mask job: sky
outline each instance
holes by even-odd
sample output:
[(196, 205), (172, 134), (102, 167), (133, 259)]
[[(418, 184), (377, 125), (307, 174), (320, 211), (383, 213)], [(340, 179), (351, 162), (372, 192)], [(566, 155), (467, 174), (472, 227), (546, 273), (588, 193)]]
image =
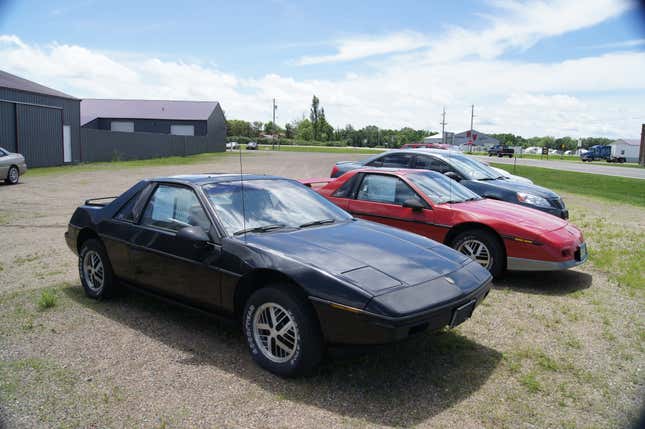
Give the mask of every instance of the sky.
[(446, 107), (446, 130), (459, 132), (470, 128), (471, 105), (475, 105), (474, 128), (484, 132), (509, 132), (525, 136), (550, 136), (637, 138), (645, 118), (645, 13), (635, 0), (572, 0), (336, 1), (281, 0), (193, 1), (64, 1), (0, 0), (0, 69), (30, 79), (80, 98), (135, 98), (219, 101), (229, 119), (269, 122), (273, 97), (278, 105), (276, 122), (282, 125), (307, 115), (313, 94), (319, 97), (329, 122), (336, 127), (375, 125), (384, 128), (408, 127), (440, 131), (441, 110)]

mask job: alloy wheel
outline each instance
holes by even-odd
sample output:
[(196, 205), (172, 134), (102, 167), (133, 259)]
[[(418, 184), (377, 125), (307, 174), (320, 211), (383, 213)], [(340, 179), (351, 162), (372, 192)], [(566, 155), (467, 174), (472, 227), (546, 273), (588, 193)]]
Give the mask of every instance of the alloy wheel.
[(278, 304), (270, 302), (260, 305), (255, 314), (253, 321), (253, 333), (255, 341), (263, 355), (268, 359), (276, 363), (283, 363), (288, 361), (293, 357), (297, 350), (299, 341), (299, 333), (290, 313), (284, 308)]
[(18, 180), (19, 174), (18, 170), (14, 167), (12, 167), (9, 172), (9, 181), (12, 183), (16, 183)]
[(89, 289), (97, 293), (100, 292), (104, 285), (105, 273), (103, 262), (100, 255), (94, 250), (90, 250), (84, 255), (83, 262), (83, 275)]
[(464, 254), (480, 264), (483, 268), (490, 269), (493, 262), (493, 259), (489, 250), (485, 244), (482, 241), (474, 239), (468, 239), (461, 243), (456, 250)]

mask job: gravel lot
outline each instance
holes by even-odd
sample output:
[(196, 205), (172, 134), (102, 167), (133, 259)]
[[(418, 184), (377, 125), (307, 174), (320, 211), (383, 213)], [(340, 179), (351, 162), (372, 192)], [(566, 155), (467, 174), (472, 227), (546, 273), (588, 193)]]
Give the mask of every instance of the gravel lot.
[[(85, 299), (79, 284), (75, 257), (64, 244), (63, 233), (72, 211), (86, 198), (117, 195), (141, 178), (169, 174), (240, 171), (236, 155), (225, 155), (201, 164), (113, 169), (24, 177), (21, 185), (0, 187), (0, 428), (4, 417), (9, 427), (359, 427), (392, 426), (446, 427), (622, 427), (637, 417), (645, 392), (642, 364), (645, 360), (644, 304), (642, 296), (618, 286), (590, 265), (566, 272), (541, 274), (510, 274), (497, 283), (489, 298), (469, 321), (456, 330), (421, 334), (411, 341), (371, 350), (334, 349), (316, 376), (297, 380), (281, 380), (255, 367), (238, 330), (213, 319), (134, 294), (101, 303)], [(297, 177), (326, 177), (336, 159), (361, 159), (364, 155), (265, 152), (245, 155), (245, 171)], [(645, 229), (642, 210), (565, 194), (571, 211), (612, 212), (611, 222), (630, 222), (642, 233)], [(40, 310), (38, 302), (44, 288), (56, 294), (56, 306)]]

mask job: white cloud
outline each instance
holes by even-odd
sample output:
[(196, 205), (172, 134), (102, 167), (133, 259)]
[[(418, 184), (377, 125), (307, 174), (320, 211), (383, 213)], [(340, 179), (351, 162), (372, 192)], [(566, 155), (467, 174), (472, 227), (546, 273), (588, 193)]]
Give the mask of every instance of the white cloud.
[(212, 100), (220, 101), (229, 118), (266, 121), (271, 117), (271, 99), (275, 97), (279, 106), (277, 119), (281, 124), (307, 114), (312, 95), (318, 95), (332, 124), (340, 126), (350, 123), (356, 126), (374, 124), (385, 127), (439, 128), (440, 112), (445, 104), (449, 130), (460, 131), (469, 127), (470, 103), (476, 103), (475, 127), (485, 132), (512, 132), (524, 135), (599, 135), (631, 137), (639, 133), (639, 123), (645, 120), (642, 101), (645, 96), (645, 81), (641, 78), (645, 65), (645, 52), (621, 52), (551, 63), (528, 63), (480, 59), (456, 60), (449, 63), (419, 62), (421, 54), (391, 59), (383, 67), (355, 71), (337, 79), (298, 79), (273, 73), (251, 79), (225, 72), (212, 65), (167, 60), (141, 55), (98, 52), (79, 46), (53, 43), (43, 46), (29, 44), (14, 36), (0, 36), (0, 68), (82, 98), (89, 97)]
[(354, 38), (342, 39), (337, 42), (337, 53), (329, 55), (313, 56), (305, 56), (296, 61), (298, 65), (307, 65), (355, 60), (376, 55), (389, 54), (399, 52), (404, 52), (414, 50), (428, 45), (429, 41), (426, 37), (418, 33), (412, 32), (399, 32), (380, 37), (368, 36), (361, 36)]
[(628, 40), (617, 42), (598, 44), (594, 45), (586, 46), (586, 48), (596, 49), (597, 48), (631, 48), (645, 45), (645, 39), (631, 39), (633, 40)]
[(433, 63), (455, 61), (472, 56), (490, 60), (498, 57), (510, 49), (527, 49), (542, 39), (593, 26), (608, 19), (618, 16), (635, 5), (631, 0), (587, 0), (583, 3), (569, 0), (497, 0), (491, 2), (496, 14), (480, 15), (478, 20), (467, 15), (463, 17), (480, 30), (473, 30), (451, 25), (440, 31), (444, 36), (432, 38), (415, 32), (400, 32), (378, 37), (362, 35), (338, 40), (336, 44), (337, 53), (329, 55), (299, 57), (296, 63), (300, 65), (306, 65), (354, 60), (382, 54), (401, 53), (421, 48), (426, 48), (424, 61)]

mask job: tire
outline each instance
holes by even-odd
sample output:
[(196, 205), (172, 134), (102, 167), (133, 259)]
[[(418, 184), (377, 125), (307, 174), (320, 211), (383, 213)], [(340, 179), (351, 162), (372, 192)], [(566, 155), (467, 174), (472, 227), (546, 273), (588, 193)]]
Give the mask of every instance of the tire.
[(80, 280), (86, 295), (90, 298), (99, 300), (114, 296), (116, 289), (112, 267), (104, 247), (102, 243), (96, 239), (87, 239), (82, 245), (79, 254), (79, 260), (78, 264)]
[(20, 174), (19, 169), (15, 166), (11, 166), (8, 171), (7, 176), (5, 180), (6, 184), (13, 185), (18, 183), (19, 181)]
[[(273, 285), (268, 287), (260, 289), (253, 293), (246, 303), (242, 319), (243, 329), (251, 355), (259, 366), (281, 377), (293, 377), (310, 374), (320, 362), (323, 355), (323, 342), (319, 324), (313, 309), (305, 299), (289, 292), (285, 285)], [(275, 326), (279, 330), (284, 329), (291, 322), (291, 327), (282, 335), (274, 331)], [(263, 332), (271, 330), (266, 345), (262, 340)], [(285, 316), (290, 319), (284, 321)], [(277, 320), (277, 325), (273, 320)]]
[[(456, 250), (472, 258), (489, 270), (493, 277), (499, 277), (503, 274), (506, 264), (505, 255), (505, 251), (502, 243), (497, 236), (490, 232), (482, 229), (471, 229), (463, 232), (459, 234), (452, 240), (451, 247)], [(487, 263), (484, 264), (483, 258), (487, 252), (488, 258)], [(472, 254), (473, 252), (480, 255), (480, 259), (476, 259)], [(477, 246), (484, 246), (483, 248)]]

